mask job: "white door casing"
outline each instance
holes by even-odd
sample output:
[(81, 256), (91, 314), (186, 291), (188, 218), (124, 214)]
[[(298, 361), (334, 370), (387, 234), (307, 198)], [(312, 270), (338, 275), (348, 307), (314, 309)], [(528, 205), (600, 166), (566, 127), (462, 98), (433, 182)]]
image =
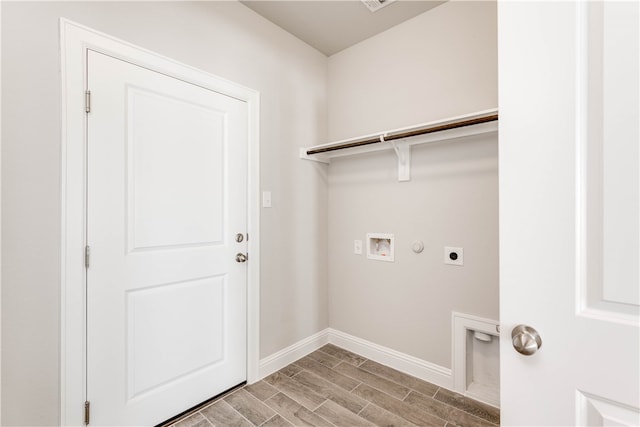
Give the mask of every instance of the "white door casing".
[[(640, 87), (640, 8), (637, 2), (498, 2), (499, 40), (500, 274), (501, 338), (501, 423), (505, 425), (640, 425), (640, 352), (639, 305), (640, 207), (639, 143)], [(530, 325), (539, 332), (543, 346), (532, 356), (523, 356), (512, 348), (511, 331), (518, 324)]]
[(236, 262), (235, 254), (246, 252), (246, 238), (236, 242), (235, 234), (246, 234), (247, 110), (245, 102), (91, 50), (88, 54), (88, 86), (91, 96), (88, 118), (88, 181), (87, 236), (91, 261), (87, 273), (87, 400), (91, 402), (91, 423), (98, 425), (156, 425), (246, 380), (246, 264)]
[[(258, 119), (259, 97), (257, 92), (238, 85), (61, 18), (60, 22), (62, 67), (62, 144), (61, 187), (62, 191), (61, 306), (61, 425), (83, 425), (83, 407), (85, 396), (85, 332), (85, 278), (84, 265), (86, 189), (85, 185), (86, 163), (86, 121), (84, 94), (87, 78), (85, 66), (89, 50), (102, 53), (212, 91), (218, 92), (241, 101), (247, 105), (248, 171), (248, 214), (246, 231), (251, 237), (246, 246), (252, 258), (247, 264), (247, 350), (246, 373), (248, 383), (256, 381), (258, 373), (259, 320), (259, 178)], [(200, 283), (195, 281), (193, 285), (196, 289)], [(200, 292), (208, 286), (200, 286)]]

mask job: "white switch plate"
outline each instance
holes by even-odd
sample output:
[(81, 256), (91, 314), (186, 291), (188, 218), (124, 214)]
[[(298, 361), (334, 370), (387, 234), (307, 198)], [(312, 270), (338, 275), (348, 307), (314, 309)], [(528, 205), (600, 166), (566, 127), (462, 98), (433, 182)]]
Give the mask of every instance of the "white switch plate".
[(271, 196), (271, 192), (269, 191), (263, 191), (262, 196), (262, 207), (265, 208), (271, 208), (272, 206)]
[(362, 255), (362, 240), (354, 240), (354, 254)]
[(464, 265), (464, 257), (463, 248), (459, 247), (444, 247), (444, 263), (446, 264), (462, 266)]

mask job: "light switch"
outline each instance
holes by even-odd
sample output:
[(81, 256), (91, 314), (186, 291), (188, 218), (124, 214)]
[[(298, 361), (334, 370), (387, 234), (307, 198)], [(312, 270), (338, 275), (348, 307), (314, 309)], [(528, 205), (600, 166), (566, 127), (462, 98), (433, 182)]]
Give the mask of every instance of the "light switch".
[(354, 240), (354, 254), (362, 255), (362, 240)]
[(272, 207), (271, 192), (269, 191), (263, 191), (262, 196), (262, 207), (265, 208), (270, 208)]

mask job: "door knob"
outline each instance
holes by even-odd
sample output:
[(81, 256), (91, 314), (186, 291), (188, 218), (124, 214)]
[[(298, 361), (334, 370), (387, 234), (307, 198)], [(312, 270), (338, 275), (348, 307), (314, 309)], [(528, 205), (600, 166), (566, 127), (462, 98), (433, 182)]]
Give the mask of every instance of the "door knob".
[(248, 257), (247, 255), (242, 253), (237, 253), (235, 257), (236, 262), (241, 263), (243, 263), (247, 261)]
[(515, 350), (524, 355), (532, 355), (541, 347), (542, 341), (537, 331), (532, 327), (524, 325), (517, 325), (512, 331), (512, 343)]

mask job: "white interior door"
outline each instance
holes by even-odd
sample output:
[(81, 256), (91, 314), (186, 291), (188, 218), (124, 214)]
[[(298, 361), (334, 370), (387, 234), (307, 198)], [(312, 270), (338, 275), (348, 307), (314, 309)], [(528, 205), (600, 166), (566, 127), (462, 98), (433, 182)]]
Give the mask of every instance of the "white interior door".
[(154, 425), (246, 380), (246, 265), (235, 261), (236, 254), (246, 252), (246, 238), (238, 242), (235, 234), (247, 232), (247, 108), (244, 102), (100, 53), (88, 52), (88, 86), (91, 92), (91, 110), (88, 116), (88, 186), (87, 237), (90, 248), (90, 265), (87, 271), (87, 398), (91, 403), (91, 425)]
[[(640, 170), (639, 127), (640, 61), (639, 36), (640, 8), (638, 2), (533, 2), (499, 2), (500, 172), (501, 367), (501, 418), (503, 425), (640, 425), (639, 293)], [(511, 341), (512, 329), (519, 324), (531, 325), (538, 332), (543, 344), (532, 356), (516, 353)]]

